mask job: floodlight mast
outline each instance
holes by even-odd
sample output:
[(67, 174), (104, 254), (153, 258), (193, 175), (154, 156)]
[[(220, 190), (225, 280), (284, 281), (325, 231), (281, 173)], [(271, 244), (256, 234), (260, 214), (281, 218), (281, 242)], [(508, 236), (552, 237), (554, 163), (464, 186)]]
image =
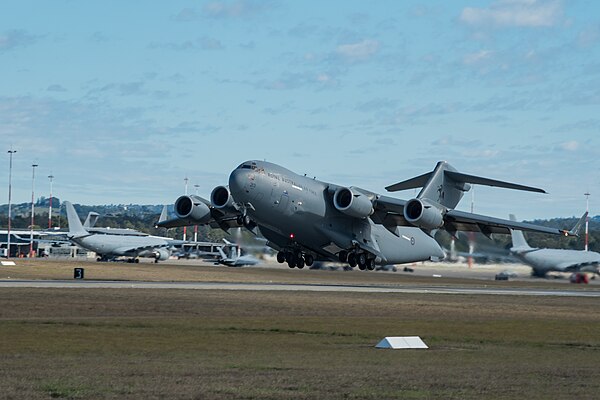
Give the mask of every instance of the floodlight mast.
[(39, 165), (34, 163), (33, 165), (32, 163), (32, 190), (31, 211), (31, 215), (30, 236), (30, 245), (29, 256), (31, 259), (34, 255), (33, 254), (33, 238), (34, 216), (34, 191), (35, 173), (35, 169)]
[(589, 198), (590, 194), (591, 193), (587, 192), (584, 194), (586, 197), (586, 210), (587, 216), (586, 214), (585, 229), (585, 248), (584, 246), (585, 251), (588, 251), (589, 237)]
[(10, 258), (11, 242), (10, 240), (11, 236), (11, 196), (12, 188), (11, 184), (12, 172), (12, 160), (13, 154), (18, 151), (12, 149), (12, 148), (8, 151), (10, 160), (9, 163), (9, 176), (8, 199), (8, 221), (7, 244), (7, 251), (6, 258)]

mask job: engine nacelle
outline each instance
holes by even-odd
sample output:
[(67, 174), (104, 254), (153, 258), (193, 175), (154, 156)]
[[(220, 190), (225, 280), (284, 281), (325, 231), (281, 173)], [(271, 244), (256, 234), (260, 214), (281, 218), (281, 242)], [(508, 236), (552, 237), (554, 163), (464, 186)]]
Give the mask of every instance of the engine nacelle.
[(419, 199), (415, 198), (408, 201), (404, 208), (404, 217), (411, 224), (421, 228), (430, 230), (439, 228), (444, 225), (443, 210)]
[(170, 257), (170, 253), (168, 250), (164, 249), (155, 249), (153, 253), (154, 253), (154, 257), (156, 261), (162, 261), (166, 260)]
[(361, 218), (365, 218), (371, 215), (374, 211), (372, 202), (367, 196), (361, 193), (352, 191), (352, 188), (341, 187), (336, 190), (333, 197), (333, 201), (334, 205), (337, 210), (353, 217)]
[(179, 219), (189, 219), (198, 224), (203, 224), (209, 221), (211, 217), (210, 209), (201, 199), (193, 195), (185, 195), (178, 198), (175, 203), (175, 213)]
[(212, 206), (218, 209), (234, 208), (234, 200), (227, 186), (218, 186), (213, 189), (210, 196)]

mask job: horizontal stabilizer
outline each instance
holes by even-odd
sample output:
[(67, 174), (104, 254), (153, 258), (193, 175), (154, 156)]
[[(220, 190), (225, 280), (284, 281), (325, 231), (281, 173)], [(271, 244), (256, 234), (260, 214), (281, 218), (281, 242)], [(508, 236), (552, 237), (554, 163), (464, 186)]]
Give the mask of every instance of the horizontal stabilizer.
[(430, 178), (433, 172), (429, 172), (424, 174), (404, 181), (385, 187), (386, 191), (392, 192), (410, 189), (423, 187), (427, 182)]
[(535, 192), (540, 193), (548, 193), (542, 189), (518, 184), (502, 181), (481, 177), (448, 170), (444, 171), (445, 175), (455, 181), (460, 182), (505, 188), (518, 190)]

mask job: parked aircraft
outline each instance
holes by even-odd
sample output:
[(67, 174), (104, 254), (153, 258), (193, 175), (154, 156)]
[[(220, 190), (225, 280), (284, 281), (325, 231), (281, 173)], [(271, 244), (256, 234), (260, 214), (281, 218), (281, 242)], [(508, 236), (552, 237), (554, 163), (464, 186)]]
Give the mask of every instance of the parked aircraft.
[(98, 255), (98, 261), (107, 261), (115, 259), (118, 257), (128, 257), (129, 262), (139, 262), (138, 257), (145, 257), (154, 258), (155, 262), (168, 259), (170, 252), (168, 248), (174, 244), (174, 241), (169, 239), (151, 236), (140, 232), (122, 229), (94, 228), (100, 232), (85, 229), (80, 220), (71, 202), (65, 201), (64, 204), (66, 208), (69, 230), (67, 238), (81, 247), (94, 252)]
[(247, 265), (254, 265), (259, 263), (259, 260), (255, 257), (248, 254), (242, 255), (242, 251), (240, 246), (223, 239), (226, 245), (218, 247), (220, 257), (217, 258), (216, 263), (234, 267), (239, 267)]
[(433, 171), (387, 187), (388, 192), (423, 187), (417, 197), (407, 201), (381, 195), (356, 187), (343, 187), (297, 174), (273, 163), (261, 161), (246, 161), (230, 173), (229, 186), (218, 186), (212, 192), (210, 201), (195, 195), (185, 195), (178, 198), (174, 204), (177, 218), (161, 222), (157, 226), (170, 227), (199, 224), (207, 224), (225, 229), (235, 226), (244, 226), (255, 233), (257, 227), (267, 240), (267, 244), (278, 251), (277, 260), (281, 263), (286, 262), (290, 268), (309, 266), (316, 260), (340, 261), (359, 268), (372, 270), (378, 265), (407, 263), (444, 257), (444, 252), (431, 235), (434, 229), (444, 229), (453, 234), (460, 230), (481, 232), (488, 236), (494, 233), (509, 233), (510, 228), (554, 234), (571, 234), (566, 231), (453, 210), (470, 187), (470, 183), (543, 193), (541, 189), (459, 173), (446, 162), (439, 162)]
[[(516, 257), (528, 265), (532, 267), (532, 276), (543, 277), (550, 271), (565, 272), (591, 272), (598, 273), (598, 268), (600, 265), (600, 254), (596, 252), (579, 250), (565, 249), (535, 248), (530, 247), (525, 238), (522, 231), (518, 230), (511, 230), (512, 246), (510, 250)], [(587, 216), (587, 211), (572, 230), (573, 232), (577, 232)], [(516, 220), (515, 215), (510, 215), (511, 220)]]

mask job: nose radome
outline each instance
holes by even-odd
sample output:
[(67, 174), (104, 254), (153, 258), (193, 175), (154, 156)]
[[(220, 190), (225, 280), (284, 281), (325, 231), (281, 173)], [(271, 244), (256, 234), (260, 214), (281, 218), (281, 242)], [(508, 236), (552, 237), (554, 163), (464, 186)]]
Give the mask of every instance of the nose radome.
[(240, 169), (236, 169), (230, 174), (229, 181), (229, 188), (234, 197), (239, 196), (242, 194), (249, 179), (248, 176), (248, 172), (244, 170)]

